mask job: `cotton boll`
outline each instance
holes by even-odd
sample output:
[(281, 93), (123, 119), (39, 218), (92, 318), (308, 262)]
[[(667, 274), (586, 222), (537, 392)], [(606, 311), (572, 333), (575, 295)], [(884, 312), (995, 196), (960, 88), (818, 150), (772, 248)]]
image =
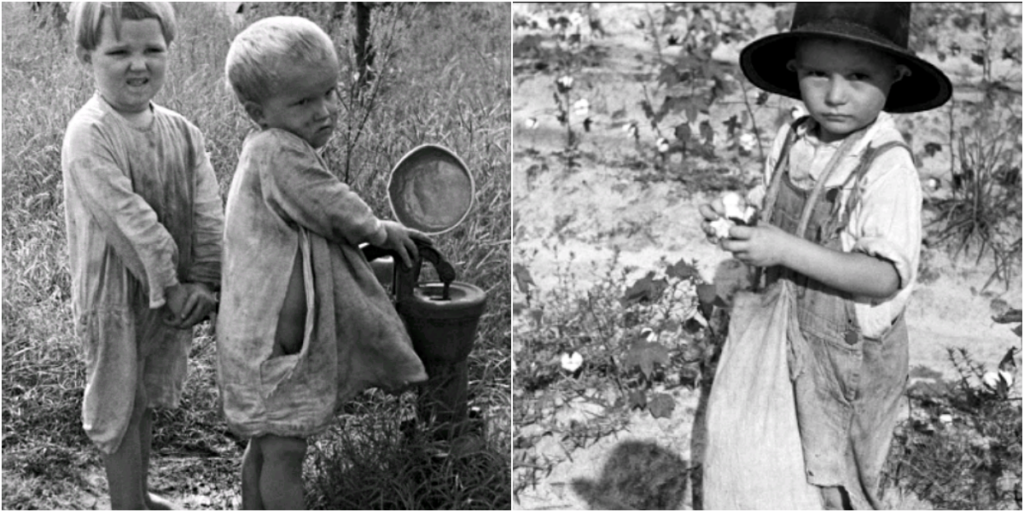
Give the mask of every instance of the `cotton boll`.
[(726, 218), (719, 218), (710, 222), (710, 226), (714, 229), (716, 238), (729, 238), (729, 231), (735, 224), (730, 220)]
[(747, 205), (744, 210), (743, 220), (745, 224), (749, 225), (753, 225), (757, 215), (757, 208), (752, 205)]
[(999, 372), (993, 371), (988, 371), (983, 375), (982, 380), (984, 385), (989, 388), (993, 390), (997, 389), (1000, 378)]
[(746, 205), (746, 201), (739, 193), (733, 192), (727, 192), (723, 194), (721, 199), (725, 209), (725, 217), (735, 219), (743, 220)]

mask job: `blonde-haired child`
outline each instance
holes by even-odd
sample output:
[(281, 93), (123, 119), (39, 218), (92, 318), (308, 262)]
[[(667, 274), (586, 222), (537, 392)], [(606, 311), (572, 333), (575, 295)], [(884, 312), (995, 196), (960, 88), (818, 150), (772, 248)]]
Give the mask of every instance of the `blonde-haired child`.
[(83, 425), (89, 437), (103, 452), (113, 509), (169, 509), (172, 504), (146, 490), (154, 406), (177, 407), (181, 397), (193, 326), (206, 318), (216, 305), (215, 291), (219, 286), (223, 212), (217, 182), (206, 151), (202, 132), (181, 116), (150, 101), (163, 86), (170, 44), (175, 39), (176, 19), (168, 3), (82, 3), (71, 9), (77, 59), (91, 71), (97, 92), (68, 123), (62, 150), (67, 229), (76, 333), (83, 343), (87, 373), (83, 405)]
[(302, 467), (307, 437), (327, 429), (338, 406), (366, 386), (400, 387), (427, 377), (401, 321), (358, 246), (364, 242), (396, 251), (407, 267), (417, 252), (415, 241), (430, 243), (428, 238), (397, 223), (378, 220), (358, 195), (329, 172), (316, 150), (326, 144), (334, 129), (338, 107), (339, 64), (330, 38), (313, 22), (297, 17), (272, 17), (256, 22), (236, 36), (227, 55), (226, 74), (234, 93), (258, 129), (246, 137), (227, 200), (222, 307), (218, 322), (219, 384), (229, 428), (250, 439), (242, 465), (242, 507), (304, 509)]

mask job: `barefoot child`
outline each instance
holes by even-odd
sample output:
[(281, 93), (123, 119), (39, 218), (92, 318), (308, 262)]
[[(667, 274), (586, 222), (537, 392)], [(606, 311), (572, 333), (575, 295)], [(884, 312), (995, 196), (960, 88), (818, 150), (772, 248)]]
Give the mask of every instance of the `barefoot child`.
[(218, 185), (199, 130), (182, 116), (150, 102), (163, 85), (169, 49), (176, 32), (174, 11), (168, 3), (76, 3), (72, 12), (77, 58), (91, 71), (97, 92), (70, 120), (63, 143), (62, 159), (75, 329), (84, 346), (87, 375), (83, 406), (83, 427), (103, 453), (113, 509), (170, 509), (171, 504), (147, 491), (152, 407), (177, 407), (181, 396), (193, 326), (207, 317), (217, 303), (213, 292), (219, 287), (223, 214)]
[[(793, 355), (789, 361), (807, 481), (818, 488), (825, 508), (879, 508), (878, 479), (890, 445), (908, 373), (908, 340), (904, 312), (916, 279), (921, 241), (921, 189), (913, 158), (890, 113), (917, 112), (939, 107), (951, 97), (951, 81), (939, 70), (907, 49), (910, 5), (898, 3), (866, 4), (798, 3), (789, 32), (766, 37), (749, 44), (740, 55), (742, 71), (757, 87), (803, 101), (809, 115), (780, 130), (765, 166), (765, 188), (751, 192), (752, 200), (762, 196), (767, 217), (757, 226), (734, 226), (720, 245), (741, 261), (766, 270), (766, 281), (790, 280), (796, 293), (796, 321), (806, 343), (789, 338)], [(713, 234), (710, 223), (724, 214), (722, 203), (701, 206), (705, 232)], [(793, 235), (801, 223), (807, 227), (803, 238)]]
[(339, 64), (330, 38), (313, 22), (297, 17), (272, 17), (256, 22), (236, 36), (227, 54), (226, 77), (239, 101), (258, 128), (245, 139), (227, 201), (222, 305), (218, 322), (219, 383), (226, 418), (232, 430), (250, 439), (242, 465), (242, 508), (304, 508), (302, 468), (307, 438), (328, 428), (337, 406), (367, 386), (399, 387), (426, 379), (426, 374), (401, 321), (358, 246), (364, 242), (396, 251), (408, 267), (418, 253), (414, 241), (430, 242), (424, 235), (393, 222), (379, 221), (356, 193), (330, 173), (316, 150), (326, 144), (333, 131), (339, 106)]

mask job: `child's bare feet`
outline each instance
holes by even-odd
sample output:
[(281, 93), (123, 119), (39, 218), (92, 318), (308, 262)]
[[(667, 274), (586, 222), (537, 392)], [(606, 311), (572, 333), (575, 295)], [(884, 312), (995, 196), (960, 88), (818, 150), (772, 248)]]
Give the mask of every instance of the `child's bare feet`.
[(145, 502), (147, 509), (156, 510), (180, 510), (182, 507), (159, 495), (152, 492), (148, 492), (145, 498)]

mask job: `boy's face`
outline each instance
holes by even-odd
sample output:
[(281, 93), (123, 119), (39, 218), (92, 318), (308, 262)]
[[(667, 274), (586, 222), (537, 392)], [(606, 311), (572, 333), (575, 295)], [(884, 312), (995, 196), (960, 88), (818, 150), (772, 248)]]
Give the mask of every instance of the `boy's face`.
[(892, 84), (902, 76), (903, 70), (898, 70), (892, 58), (881, 52), (868, 47), (845, 41), (824, 39), (810, 39), (799, 42), (796, 49), (796, 58), (789, 64), (797, 72), (802, 99), (810, 115), (818, 122), (821, 129), (819, 135), (823, 141), (828, 142), (840, 139), (872, 122), (883, 108)]
[(300, 136), (315, 148), (322, 147), (329, 139), (333, 133), (339, 105), (337, 89), (339, 71), (337, 62), (331, 60), (318, 66), (287, 64), (281, 71), (281, 83), (286, 84), (271, 96), (259, 102), (247, 102), (245, 106), (247, 111), (254, 121), (264, 128), (279, 128)]
[(155, 19), (133, 20), (122, 20), (120, 38), (116, 39), (110, 16), (104, 16), (101, 27), (101, 38), (95, 49), (90, 51), (80, 47), (75, 50), (80, 61), (91, 67), (96, 86), (103, 99), (119, 112), (129, 114), (143, 112), (148, 109), (150, 101), (161, 88), (164, 82), (168, 50), (159, 21)]

